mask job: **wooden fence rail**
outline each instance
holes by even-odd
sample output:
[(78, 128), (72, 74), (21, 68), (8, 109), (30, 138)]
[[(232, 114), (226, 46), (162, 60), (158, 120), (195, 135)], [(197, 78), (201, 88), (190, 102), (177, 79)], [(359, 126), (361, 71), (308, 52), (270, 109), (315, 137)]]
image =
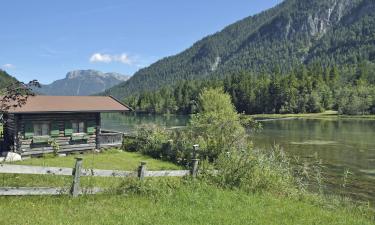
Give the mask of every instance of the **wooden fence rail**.
[[(64, 188), (60, 188), (40, 187), (0, 187), (0, 196), (15, 196), (36, 195), (56, 195), (71, 194), (71, 190)], [(104, 191), (100, 188), (90, 188), (88, 189), (82, 189), (78, 191), (79, 196), (80, 195), (85, 194), (96, 194)]]
[[(49, 175), (68, 176), (72, 176), (74, 169), (72, 168), (50, 167), (32, 166), (16, 165), (4, 164), (0, 164), (0, 173), (9, 174), (18, 174), (41, 175)], [(139, 177), (138, 171), (129, 171), (111, 170), (89, 169), (82, 169), (81, 167), (80, 172), (81, 170), (80, 176), (105, 177)], [(180, 177), (192, 174), (191, 170), (174, 170), (152, 171), (148, 171), (144, 169), (142, 177), (169, 177), (167, 176), (176, 177)]]
[(146, 177), (181, 177), (189, 175), (194, 177), (197, 176), (198, 170), (198, 159), (192, 159), (192, 165), (190, 170), (175, 170), (153, 171), (148, 171), (147, 169), (146, 162), (141, 162), (140, 166), (134, 171), (107, 170), (91, 169), (83, 169), (82, 166), (83, 158), (76, 158), (76, 162), (74, 168), (48, 167), (0, 164), (0, 173), (17, 174), (42, 175), (73, 176), (73, 181), (70, 191), (62, 188), (36, 187), (0, 187), (0, 195), (12, 196), (17, 195), (50, 195), (71, 194), (74, 198), (81, 194), (95, 194), (103, 191), (99, 188), (94, 188), (85, 190), (80, 188), (80, 176), (103, 177), (137, 177), (142, 180)]

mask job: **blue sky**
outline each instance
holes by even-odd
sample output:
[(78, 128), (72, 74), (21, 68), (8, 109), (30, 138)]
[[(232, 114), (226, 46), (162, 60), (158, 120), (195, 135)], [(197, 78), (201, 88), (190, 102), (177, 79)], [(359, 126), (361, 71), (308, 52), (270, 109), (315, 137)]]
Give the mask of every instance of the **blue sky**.
[(49, 83), (54, 80), (63, 78), (68, 71), (79, 69), (94, 69), (106, 72), (116, 72), (131, 75), (138, 70), (164, 57), (177, 54), (205, 36), (219, 31), (229, 24), (274, 6), (282, 0), (140, 0), (66, 0), (61, 1), (43, 0), (0, 0), (0, 67), (20, 80), (25, 81), (36, 79), (43, 83)]

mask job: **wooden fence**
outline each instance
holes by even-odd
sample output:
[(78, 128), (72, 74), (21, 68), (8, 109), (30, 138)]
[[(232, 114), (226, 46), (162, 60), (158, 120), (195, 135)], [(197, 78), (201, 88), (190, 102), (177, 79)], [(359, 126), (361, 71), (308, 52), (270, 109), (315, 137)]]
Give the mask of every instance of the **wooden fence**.
[(0, 187), (0, 195), (12, 196), (25, 195), (52, 195), (69, 194), (75, 197), (81, 194), (94, 194), (104, 191), (100, 188), (82, 189), (80, 187), (80, 176), (101, 177), (138, 177), (141, 181), (146, 177), (181, 177), (189, 175), (196, 177), (198, 172), (198, 160), (193, 158), (192, 163), (191, 170), (175, 170), (153, 171), (147, 171), (146, 162), (141, 162), (140, 166), (134, 171), (107, 170), (93, 169), (83, 169), (82, 166), (83, 159), (79, 157), (76, 160), (75, 167), (73, 168), (50, 167), (32, 166), (0, 164), (0, 173), (15, 174), (44, 175), (72, 176), (72, 184), (70, 190), (62, 188), (38, 187)]

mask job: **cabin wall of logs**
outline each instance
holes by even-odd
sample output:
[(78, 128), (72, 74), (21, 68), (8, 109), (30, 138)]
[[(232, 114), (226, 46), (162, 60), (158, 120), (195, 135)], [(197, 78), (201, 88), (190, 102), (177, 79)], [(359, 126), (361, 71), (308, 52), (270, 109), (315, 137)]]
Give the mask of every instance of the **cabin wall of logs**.
[[(8, 143), (10, 150), (18, 153), (23, 156), (34, 155), (41, 155), (47, 153), (62, 153), (77, 152), (97, 149), (101, 146), (98, 141), (98, 137), (100, 134), (100, 113), (94, 113), (67, 113), (45, 114), (15, 114), (6, 115), (12, 119), (7, 121), (7, 129), (11, 128), (7, 134), (5, 135), (14, 137), (8, 137), (9, 141), (13, 139), (14, 143)], [(34, 129), (40, 129), (34, 124), (43, 124), (43, 135), (38, 135), (39, 133)], [(82, 125), (79, 129), (79, 132), (74, 133), (78, 128), (72, 126), (73, 123)], [(48, 123), (49, 128), (46, 127)]]
[(15, 118), (14, 114), (4, 114), (4, 120), (8, 122), (3, 125), (3, 142), (1, 147), (5, 150), (11, 146), (12, 146), (14, 142), (15, 132)]

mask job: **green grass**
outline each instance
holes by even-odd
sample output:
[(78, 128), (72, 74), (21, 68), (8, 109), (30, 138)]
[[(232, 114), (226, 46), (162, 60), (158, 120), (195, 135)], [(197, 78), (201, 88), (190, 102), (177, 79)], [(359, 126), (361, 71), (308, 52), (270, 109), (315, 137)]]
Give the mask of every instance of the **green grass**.
[(23, 165), (45, 166), (58, 167), (74, 167), (76, 157), (83, 157), (83, 167), (86, 168), (104, 169), (113, 170), (135, 170), (139, 166), (141, 161), (147, 161), (147, 168), (150, 170), (177, 170), (182, 168), (172, 163), (164, 161), (156, 160), (148, 156), (137, 153), (126, 152), (119, 150), (112, 149), (101, 153), (90, 153), (75, 155), (70, 155), (66, 157), (51, 157), (33, 158), (22, 161), (16, 162), (14, 164)]
[[(104, 194), (92, 196), (82, 196), (74, 199), (68, 196), (35, 196), (13, 197), (0, 197), (0, 207), (1, 211), (0, 224), (159, 224), (267, 224), (274, 225), (285, 224), (289, 225), (298, 224), (341, 224), (360, 225), (375, 224), (367, 211), (362, 211), (350, 205), (345, 207), (305, 196), (300, 199), (266, 194), (247, 194), (243, 192), (234, 190), (224, 190), (202, 182), (187, 179), (183, 182), (178, 178), (153, 178), (146, 181), (156, 182), (149, 186), (149, 182), (146, 182), (142, 194), (135, 194), (136, 188), (131, 192), (123, 186), (124, 181), (129, 182), (129, 178), (98, 178), (82, 177), (81, 187), (95, 186), (109, 188), (109, 190), (128, 190), (123, 194)], [(172, 163), (155, 160), (137, 153), (120, 152), (115, 149), (101, 154), (89, 154), (81, 155), (84, 159), (84, 167), (88, 168), (134, 170), (138, 166), (140, 161), (147, 161), (150, 170), (181, 169)], [(0, 186), (55, 186), (69, 188), (73, 179), (69, 176), (64, 176), (0, 174)], [(61, 158), (44, 158), (25, 160), (16, 164), (29, 165), (38, 165), (68, 167), (73, 167), (75, 155)], [(164, 186), (152, 186), (160, 185), (165, 181)]]
[[(182, 168), (172, 163), (153, 159), (147, 156), (137, 153), (132, 153), (115, 150), (111, 150), (99, 154), (89, 153), (81, 155), (72, 155), (65, 157), (53, 157), (35, 158), (13, 163), (20, 165), (46, 166), (57, 167), (68, 167), (73, 168), (75, 164), (75, 157), (83, 157), (83, 167), (86, 168), (105, 169), (112, 170), (122, 170), (135, 171), (140, 164), (141, 161), (147, 161), (147, 170), (178, 170)], [(72, 180), (71, 176), (36, 175), (10, 174), (0, 174), (0, 186), (5, 187), (67, 187), (71, 185)], [(105, 188), (120, 184), (119, 183), (123, 180), (120, 178), (82, 177), (81, 187), (87, 187), (92, 186)]]
[(0, 197), (0, 206), (2, 213), (0, 224), (151, 224), (155, 225), (192, 224), (197, 225), (222, 224), (241, 225), (245, 224), (290, 225), (311, 225), (315, 224), (334, 225), (369, 225), (375, 222), (368, 216), (364, 216), (360, 211), (350, 208), (324, 206), (307, 200), (300, 200), (283, 197), (277, 197), (265, 194), (246, 194), (239, 191), (223, 190), (201, 183), (187, 184), (169, 193), (154, 197), (141, 196), (132, 194), (128, 195), (107, 195), (85, 196), (74, 199), (67, 197)]
[(255, 119), (277, 119), (294, 118), (315, 119), (338, 120), (336, 119), (364, 119), (375, 120), (375, 115), (339, 115), (337, 111), (328, 111), (320, 113), (315, 113), (295, 114), (262, 114), (248, 115), (251, 117)]

